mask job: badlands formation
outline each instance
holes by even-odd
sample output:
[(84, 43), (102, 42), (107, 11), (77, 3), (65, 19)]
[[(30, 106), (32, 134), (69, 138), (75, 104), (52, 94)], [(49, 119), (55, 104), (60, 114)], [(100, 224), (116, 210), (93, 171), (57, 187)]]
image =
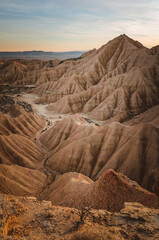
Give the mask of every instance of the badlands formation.
[(159, 233), (159, 132), (159, 45), (149, 49), (125, 35), (121, 35), (100, 48), (92, 50), (75, 59), (46, 61), (38, 60), (0, 60), (0, 188), (1, 222), (0, 233), (1, 239), (135, 239), (159, 239)]

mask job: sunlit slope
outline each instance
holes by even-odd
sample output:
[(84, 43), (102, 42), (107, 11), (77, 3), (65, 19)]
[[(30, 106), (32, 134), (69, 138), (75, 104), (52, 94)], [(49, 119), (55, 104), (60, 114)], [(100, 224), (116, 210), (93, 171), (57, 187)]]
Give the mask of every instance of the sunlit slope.
[(115, 122), (108, 125), (100, 126), (96, 126), (93, 124), (78, 123), (72, 119), (68, 118), (56, 123), (47, 131), (41, 135), (40, 140), (45, 147), (50, 151), (49, 158), (47, 162), (47, 166), (52, 169), (61, 173), (72, 171), (83, 173), (93, 179), (98, 179), (106, 169), (111, 168), (118, 172), (121, 172), (139, 183), (144, 187), (151, 188), (152, 184), (151, 180), (154, 169), (158, 167), (159, 151), (158, 152), (159, 130), (158, 126), (159, 120), (155, 113), (153, 122), (155, 122), (155, 126), (150, 123), (141, 123), (130, 126)]

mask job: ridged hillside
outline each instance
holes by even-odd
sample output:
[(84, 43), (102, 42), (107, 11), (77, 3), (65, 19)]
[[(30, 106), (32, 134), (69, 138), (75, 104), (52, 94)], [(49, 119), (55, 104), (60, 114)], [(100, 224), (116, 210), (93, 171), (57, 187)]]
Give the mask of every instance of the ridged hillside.
[(34, 60), (30, 61), (24, 60), (0, 60), (0, 164), (0, 193), (18, 196), (36, 196), (38, 200), (49, 200), (54, 204), (81, 209), (86, 206), (98, 209), (106, 209), (113, 212), (122, 210), (125, 201), (138, 202), (150, 207), (157, 207), (159, 194), (159, 109), (159, 57), (158, 46), (149, 49), (125, 35), (121, 35), (105, 44), (101, 48), (92, 50), (75, 59), (46, 61)]

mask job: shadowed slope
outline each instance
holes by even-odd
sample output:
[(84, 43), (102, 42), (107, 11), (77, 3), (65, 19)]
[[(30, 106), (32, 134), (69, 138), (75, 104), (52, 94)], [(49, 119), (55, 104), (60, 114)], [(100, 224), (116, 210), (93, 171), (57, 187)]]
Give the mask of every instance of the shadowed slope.
[(13, 59), (8, 60), (4, 59), (5, 60), (0, 60), (0, 83), (6, 84), (7, 83), (17, 85), (27, 85), (36, 83), (37, 80), (40, 76), (42, 72), (50, 69), (55, 66), (59, 64), (60, 60), (52, 60), (48, 61), (36, 60), (25, 60), (21, 59), (11, 60)]
[(55, 74), (63, 69), (66, 72), (58, 79), (55, 77), (51, 77), (49, 82), (39, 86), (35, 92), (43, 94), (49, 90), (50, 94), (44, 95), (36, 102), (40, 103), (45, 102), (47, 103), (54, 102), (48, 109), (54, 112), (63, 113), (70, 113), (83, 112), (89, 114), (93, 119), (104, 120), (115, 117), (115, 120), (122, 121), (131, 117), (131, 110), (135, 116), (148, 108), (155, 105), (159, 102), (159, 94), (158, 90), (159, 82), (159, 69), (158, 64), (159, 60), (157, 55), (152, 55), (150, 51), (137, 42), (127, 37), (122, 35), (103, 46), (99, 49), (94, 51), (75, 62), (67, 61), (53, 70)]
[[(0, 134), (3, 135), (17, 134), (21, 135), (25, 135), (29, 137), (33, 137), (41, 128), (45, 126), (45, 121), (38, 116), (36, 115), (30, 114), (21, 109), (23, 108), (15, 107), (17, 108), (13, 109), (16, 114), (14, 117), (14, 115), (11, 111), (10, 116), (9, 115), (5, 115), (1, 113), (0, 114)], [(18, 116), (17, 114), (18, 111)]]
[(35, 170), (30, 169), (16, 165), (15, 164), (10, 166), (2, 164), (0, 166), (0, 183), (1, 181), (0, 188), (0, 192), (6, 194), (11, 194), (17, 196), (29, 196), (27, 195), (33, 196), (37, 196), (37, 194), (41, 189), (46, 179), (46, 177), (42, 172)]
[(59, 205), (80, 208), (88, 206), (88, 207), (92, 206), (94, 208), (101, 209), (105, 209), (111, 211), (119, 211), (124, 206), (124, 202), (132, 201), (133, 202), (139, 202), (147, 206), (152, 207), (158, 207), (158, 199), (156, 195), (149, 192), (141, 188), (139, 185), (125, 177), (120, 174), (118, 174), (112, 170), (106, 170), (99, 180), (95, 182), (95, 183), (88, 178), (81, 174), (73, 173), (66, 173), (63, 175), (58, 177), (49, 187), (49, 189), (44, 191), (43, 196), (46, 200), (50, 200), (55, 205)]
[(38, 147), (36, 145), (33, 141), (28, 139), (27, 137), (18, 135), (18, 134), (11, 135), (7, 136), (0, 136), (0, 163), (11, 164), (18, 164), (18, 165), (30, 168), (36, 168), (43, 159), (45, 155), (43, 154), (42, 150)]
[(130, 118), (132, 114), (136, 115), (159, 103), (159, 57), (157, 53), (158, 46), (151, 50), (146, 48), (141, 44), (125, 35), (121, 35), (101, 47), (97, 50), (95, 49), (83, 55), (78, 59), (69, 59), (56, 64), (52, 62), (53, 66), (49, 66), (48, 62), (32, 61), (32, 67), (25, 61), (11, 63), (12, 65), (6, 63), (1, 65), (2, 71), (1, 78), (3, 82), (12, 76), (14, 76), (13, 80), (15, 85), (22, 85), (35, 84), (37, 88), (33, 91), (40, 96), (36, 103), (54, 103), (47, 108), (54, 113), (75, 113), (82, 112), (90, 115), (92, 119), (105, 120), (110, 119), (121, 122)]
[(46, 124), (44, 120), (37, 116), (32, 114), (27, 113), (19, 107), (14, 108), (14, 112), (18, 112), (18, 116), (13, 117), (13, 113), (11, 110), (11, 116), (0, 113), (0, 163), (11, 164), (18, 164), (18, 165), (30, 168), (35, 168), (37, 164), (41, 162), (44, 158), (44, 154), (42, 150), (37, 146), (31, 138), (35, 137), (38, 131), (40, 131)]
[[(28, 101), (33, 107), (34, 113), (44, 116), (47, 121), (33, 114), (26, 113), (21, 110), (13, 110), (6, 115), (0, 115), (0, 177), (2, 181), (1, 191), (8, 194), (27, 195), (37, 196), (39, 200), (48, 199), (58, 205), (82, 207), (85, 205), (117, 211), (123, 207), (124, 201), (138, 201), (148, 206), (157, 207), (157, 197), (141, 188), (135, 183), (118, 173), (119, 172), (138, 182), (142, 186), (158, 194), (159, 142), (159, 120), (158, 116), (159, 106), (159, 62), (158, 47), (148, 49), (125, 35), (121, 35), (100, 48), (86, 53), (78, 59), (72, 59), (54, 63), (39, 61), (4, 61), (0, 66), (0, 82), (5, 83), (13, 81), (14, 86), (22, 85), (35, 85), (27, 88), (35, 88), (31, 90), (39, 96), (39, 100), (34, 94), (25, 94), (21, 88), (20, 97), (17, 91), (12, 91), (15, 100), (27, 102), (27, 96), (31, 97)], [(3, 102), (10, 96), (9, 87), (5, 90), (6, 97)], [(67, 118), (63, 118), (62, 114), (71, 114)], [(80, 112), (81, 116), (72, 114)], [(96, 121), (91, 119), (101, 120)]]
[[(111, 168), (118, 172), (121, 172), (141, 184), (141, 185), (150, 189), (152, 188), (152, 182), (150, 181), (153, 170), (158, 167), (159, 151), (158, 152), (159, 133), (159, 129), (149, 123), (132, 126), (127, 126), (117, 123), (113, 123), (107, 126), (96, 126), (93, 124), (88, 125), (84, 123), (83, 124), (79, 124), (72, 119), (67, 118), (57, 123), (47, 131), (41, 135), (40, 140), (50, 151), (49, 158), (47, 162), (48, 167), (54, 170), (62, 173), (72, 171), (80, 172), (88, 176), (93, 179), (98, 179), (106, 169)], [(156, 123), (158, 123), (158, 116), (156, 116)]]

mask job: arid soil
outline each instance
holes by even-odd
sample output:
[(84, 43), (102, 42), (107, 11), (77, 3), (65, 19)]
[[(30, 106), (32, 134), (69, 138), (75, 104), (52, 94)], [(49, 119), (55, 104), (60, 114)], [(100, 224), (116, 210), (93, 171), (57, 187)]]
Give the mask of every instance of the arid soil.
[(44, 201), (40, 202), (36, 200), (36, 198), (31, 197), (21, 198), (17, 198), (9, 196), (0, 196), (0, 206), (1, 210), (0, 214), (1, 218), (0, 231), (0, 239), (37, 240), (45, 239), (47, 240), (58, 239), (79, 240), (77, 239), (98, 240), (112, 240), (116, 239), (141, 240), (158, 239), (159, 235), (159, 225), (158, 221), (159, 217), (159, 210), (147, 208), (140, 204), (134, 203), (125, 203), (125, 207), (118, 213), (113, 213), (103, 210), (94, 210), (90, 208), (80, 209), (52, 206), (50, 202)]
[(138, 42), (131, 39), (125, 35), (121, 35), (101, 47), (84, 54), (78, 59), (71, 59), (63, 61), (55, 61), (52, 67), (48, 61), (34, 60), (30, 61), (22, 60), (0, 60), (0, 188), (1, 213), (0, 239), (123, 239), (159, 239), (159, 187), (159, 95), (159, 61), (158, 46), (148, 49)]

